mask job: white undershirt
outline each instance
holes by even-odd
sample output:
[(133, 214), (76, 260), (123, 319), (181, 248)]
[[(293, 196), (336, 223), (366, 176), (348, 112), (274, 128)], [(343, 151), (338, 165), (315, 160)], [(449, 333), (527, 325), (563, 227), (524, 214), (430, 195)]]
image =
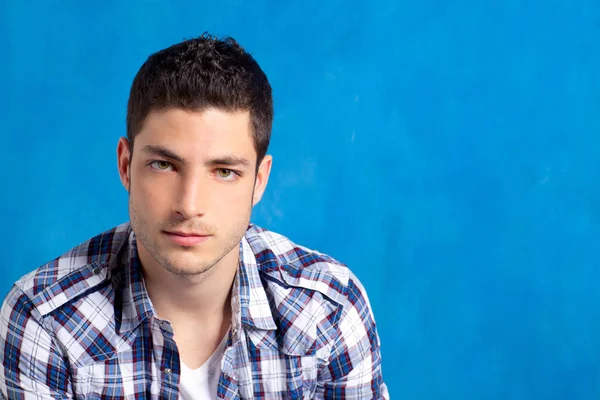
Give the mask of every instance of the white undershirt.
[(179, 400), (185, 400), (212, 399), (217, 399), (217, 391), (221, 370), (221, 362), (227, 342), (228, 337), (227, 333), (213, 354), (206, 360), (204, 364), (195, 370), (191, 370), (181, 362), (180, 391)]

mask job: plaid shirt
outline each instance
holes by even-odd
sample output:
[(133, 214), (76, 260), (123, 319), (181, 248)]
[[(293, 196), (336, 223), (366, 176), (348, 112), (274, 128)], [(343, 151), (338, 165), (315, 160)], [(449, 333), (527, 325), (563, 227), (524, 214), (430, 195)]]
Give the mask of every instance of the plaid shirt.
[[(0, 317), (0, 397), (11, 399), (70, 398), (91, 399), (179, 399), (180, 360), (171, 325), (157, 317), (145, 287), (134, 235), (128, 222), (93, 238), (20, 279), (5, 298)], [(346, 266), (325, 255), (294, 244), (281, 236), (251, 224), (240, 244), (240, 265), (234, 282), (232, 296), (232, 325), (222, 362), (217, 397), (221, 399), (337, 398), (342, 399), (377, 399), (389, 397), (381, 372), (380, 346), (373, 316), (364, 288)]]

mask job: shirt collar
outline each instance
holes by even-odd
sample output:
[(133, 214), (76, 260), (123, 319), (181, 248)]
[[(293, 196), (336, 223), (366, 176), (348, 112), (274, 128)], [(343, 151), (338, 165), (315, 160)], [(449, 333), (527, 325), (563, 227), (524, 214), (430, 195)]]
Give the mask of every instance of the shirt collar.
[[(239, 245), (240, 253), (238, 271), (234, 280), (232, 298), (232, 313), (234, 320), (245, 326), (263, 330), (273, 330), (277, 329), (272, 313), (269, 301), (260, 278), (258, 261), (245, 235)], [(122, 333), (134, 330), (147, 318), (155, 313), (144, 282), (141, 264), (138, 254), (136, 238), (132, 229), (128, 236), (128, 245), (124, 246), (127, 250), (120, 255), (120, 264), (123, 265), (121, 301), (115, 301), (115, 309), (118, 332)]]
[(241, 239), (240, 248), (240, 259), (238, 271), (234, 283), (234, 291), (232, 297), (232, 304), (234, 316), (238, 307), (242, 325), (263, 330), (274, 330), (277, 328), (273, 318), (271, 307), (259, 274), (259, 266), (255, 255), (250, 245), (246, 236)]
[[(128, 237), (128, 244), (120, 259), (121, 264), (124, 268), (122, 279), (123, 284), (122, 289), (122, 303), (116, 302), (115, 307), (115, 311), (117, 314), (117, 331), (122, 332), (127, 332), (135, 329), (144, 320), (155, 313), (146, 288), (143, 277), (143, 272), (137, 250), (137, 241), (132, 229)], [(118, 314), (120, 310), (121, 314), (120, 319)]]

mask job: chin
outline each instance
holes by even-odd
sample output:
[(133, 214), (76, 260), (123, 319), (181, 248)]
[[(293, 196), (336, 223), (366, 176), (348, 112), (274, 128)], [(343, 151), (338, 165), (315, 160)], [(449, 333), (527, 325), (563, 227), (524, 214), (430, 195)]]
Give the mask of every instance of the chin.
[(165, 269), (182, 272), (202, 272), (214, 263), (209, 260), (211, 258), (203, 257), (191, 251), (181, 254), (181, 252), (185, 252), (185, 250), (180, 250), (178, 254), (173, 254), (171, 251), (170, 254), (164, 254), (161, 258), (163, 262), (159, 263), (170, 267)]

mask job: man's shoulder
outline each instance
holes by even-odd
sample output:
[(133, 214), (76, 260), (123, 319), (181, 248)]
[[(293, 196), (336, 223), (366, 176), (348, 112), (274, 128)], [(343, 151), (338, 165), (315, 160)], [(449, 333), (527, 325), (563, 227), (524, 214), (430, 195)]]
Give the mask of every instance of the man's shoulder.
[(346, 264), (322, 252), (297, 244), (283, 235), (252, 225), (246, 235), (256, 261), (261, 283), (249, 281), (248, 285), (259, 293), (264, 289), (267, 297), (257, 305), (270, 308), (270, 315), (263, 308), (258, 311), (251, 310), (251, 317), (257, 320), (272, 318), (273, 326), (277, 328), (278, 339), (269, 336), (270, 334), (261, 330), (252, 330), (249, 334), (254, 343), (259, 346), (270, 343), (272, 347), (288, 355), (316, 355), (320, 358), (328, 359), (333, 345), (360, 323), (360, 317), (350, 325), (338, 323), (343, 317), (349, 315), (355, 319), (359, 311), (352, 311), (365, 304), (367, 298), (361, 283)]
[(111, 265), (122, 247), (126, 244), (131, 231), (129, 222), (127, 222), (99, 234), (83, 242), (57, 257), (25, 275), (18, 280), (8, 294), (7, 299), (13, 296), (24, 296), (29, 299), (33, 306), (41, 315), (45, 315), (86, 291), (100, 284), (106, 279)]
[(344, 303), (350, 279), (356, 279), (346, 264), (322, 252), (296, 243), (284, 235), (265, 229), (252, 224), (247, 232), (246, 237), (255, 255), (259, 271), (264, 274), (277, 277), (284, 281), (286, 285), (319, 292), (329, 299), (339, 303)]

